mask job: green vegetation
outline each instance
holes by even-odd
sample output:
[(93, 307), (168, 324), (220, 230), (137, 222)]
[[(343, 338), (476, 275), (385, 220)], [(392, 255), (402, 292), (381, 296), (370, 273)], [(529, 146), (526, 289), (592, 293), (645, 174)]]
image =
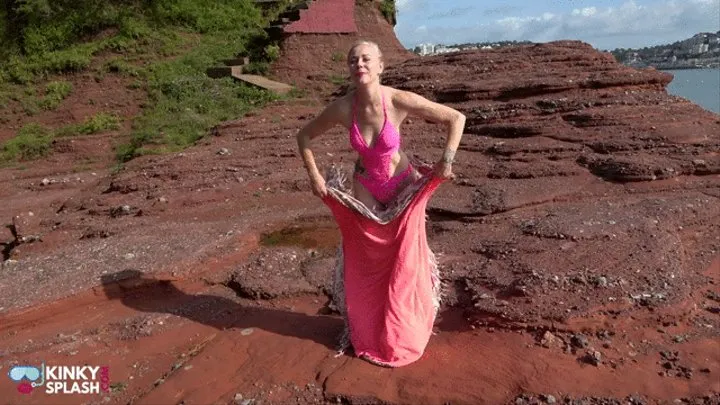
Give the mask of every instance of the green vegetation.
[(293, 87), (285, 96), (289, 99), (294, 99), (306, 97), (307, 95), (306, 91), (302, 89), (296, 88), (298, 87)]
[(383, 0), (379, 5), (379, 9), (385, 18), (391, 25), (395, 26), (397, 22), (396, 17), (396, 12), (395, 0)]
[(113, 73), (117, 73), (128, 76), (135, 77), (143, 76), (147, 72), (143, 68), (132, 64), (123, 58), (118, 57), (107, 61), (103, 68), (104, 71)]
[(48, 129), (39, 125), (32, 123), (24, 126), (15, 137), (5, 142), (0, 148), (0, 161), (21, 160), (29, 160), (39, 158), (46, 155), (50, 152), (53, 137)]
[(265, 54), (267, 59), (272, 62), (278, 59), (280, 55), (280, 49), (279, 45), (275, 44), (272, 44), (265, 47)]
[(330, 82), (335, 85), (338, 86), (342, 85), (347, 83), (348, 81), (347, 77), (337, 74), (331, 74), (329, 77)]
[(11, 100), (17, 102), (26, 114), (31, 116), (36, 114), (43, 110), (55, 110), (72, 91), (72, 84), (66, 81), (52, 81), (45, 85), (45, 89), (41, 90), (42, 94), (38, 94), (38, 86), (29, 85), (25, 86), (14, 84), (10, 84), (0, 85), (0, 106), (6, 107)]
[(251, 62), (243, 68), (243, 72), (247, 74), (266, 75), (269, 71), (270, 64), (266, 62)]
[(122, 392), (126, 389), (128, 384), (124, 382), (116, 382), (109, 385), (112, 393)]
[(4, 162), (18, 160), (30, 160), (39, 158), (48, 154), (52, 148), (52, 143), (55, 138), (99, 133), (110, 130), (115, 130), (120, 128), (120, 122), (119, 118), (113, 115), (102, 112), (90, 117), (80, 124), (68, 125), (54, 130), (35, 123), (30, 123), (21, 128), (16, 136), (12, 138), (0, 145), (0, 162)]
[(54, 132), (54, 136), (61, 137), (95, 134), (111, 130), (116, 130), (120, 128), (120, 121), (118, 117), (114, 115), (101, 112), (91, 117), (79, 124), (65, 126), (58, 129)]
[(195, 0), (157, 0), (150, 2), (135, 0), (108, 1), (103, 0), (5, 0), (5, 12), (0, 15), (3, 20), (2, 45), (0, 60), (7, 60), (2, 70), (2, 79), (24, 84), (53, 73), (83, 70), (89, 66), (93, 56), (103, 51), (113, 51), (123, 53), (152, 48), (157, 51), (177, 45), (178, 35), (185, 33), (224, 35), (229, 38), (254, 31), (259, 32), (263, 21), (260, 12), (247, 0), (219, 0), (209, 4)]
[(54, 81), (47, 84), (44, 97), (39, 102), (40, 107), (47, 110), (52, 110), (58, 107), (63, 100), (72, 92), (72, 84), (65, 81)]
[[(211, 79), (203, 74), (191, 76), (179, 75), (165, 72), (156, 74), (150, 82), (150, 102), (154, 106), (135, 120), (133, 133), (130, 142), (118, 148), (118, 159), (122, 162), (144, 154), (180, 150), (192, 144), (207, 134), (210, 128), (220, 122), (238, 117), (274, 98), (270, 93), (247, 86), (235, 84), (231, 78)], [(170, 69), (178, 67), (167, 66)]]
[[(148, 99), (140, 115), (133, 120), (132, 131), (117, 148), (118, 161), (122, 162), (144, 154), (179, 150), (192, 144), (207, 134), (208, 130), (222, 121), (235, 118), (274, 99), (270, 93), (246, 86), (228, 79), (215, 80), (205, 76), (205, 70), (220, 60), (242, 54), (250, 56), (257, 73), (266, 73), (270, 63), (279, 57), (280, 46), (269, 42), (262, 28), (292, 1), (287, 1), (263, 12), (250, 0), (220, 0), (209, 3), (197, 0), (53, 0), (6, 0), (0, 16), (0, 106), (15, 100), (30, 114), (57, 107), (73, 90), (69, 82), (51, 80), (40, 99), (35, 89), (40, 82), (53, 79), (56, 75), (84, 71), (92, 73), (97, 81), (102, 81), (107, 73), (133, 78), (128, 88), (146, 90)], [(108, 114), (99, 114), (85, 122), (53, 130), (32, 124), (21, 129), (16, 137), (1, 146), (1, 160), (32, 159), (48, 154), (53, 137), (81, 135), (119, 128), (119, 118)]]

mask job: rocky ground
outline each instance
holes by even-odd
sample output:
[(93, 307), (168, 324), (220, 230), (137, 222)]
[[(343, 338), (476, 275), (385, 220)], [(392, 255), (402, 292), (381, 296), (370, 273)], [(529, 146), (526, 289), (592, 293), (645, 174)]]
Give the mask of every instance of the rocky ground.
[[(390, 66), (383, 79), (387, 85), (408, 89), (461, 110), (469, 118), (455, 169), (458, 179), (441, 187), (429, 205), (428, 233), (430, 245), (438, 254), (446, 293), (442, 315), (422, 361), (400, 369), (379, 368), (351, 356), (335, 357), (333, 348), (343, 321), (326, 307), (338, 233), (328, 209), (312, 195), (295, 146), (295, 132), (319, 111), (327, 95), (319, 94), (275, 104), (236, 121), (224, 123), (198, 145), (181, 153), (135, 159), (118, 172), (109, 170), (111, 141), (103, 137), (78, 139), (43, 161), (0, 170), (0, 216), (9, 226), (0, 231), (4, 259), (0, 273), (0, 369), (4, 372), (16, 364), (110, 365), (111, 391), (100, 396), (21, 394), (9, 379), (0, 377), (1, 403), (276, 404), (352, 403), (419, 404), (682, 404), (720, 404), (720, 117), (663, 90), (672, 77), (659, 71), (629, 69), (580, 42), (555, 43), (412, 59)], [(438, 159), (445, 135), (440, 127), (412, 117), (402, 127), (406, 152), (426, 160)], [(351, 167), (353, 156), (343, 131), (337, 129), (314, 142), (319, 164)]]

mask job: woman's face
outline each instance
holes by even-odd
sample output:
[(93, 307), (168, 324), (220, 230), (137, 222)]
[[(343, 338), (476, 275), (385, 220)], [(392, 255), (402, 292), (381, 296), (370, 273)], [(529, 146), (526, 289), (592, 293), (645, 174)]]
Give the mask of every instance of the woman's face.
[(377, 48), (368, 44), (361, 44), (351, 49), (348, 55), (348, 63), (349, 71), (352, 81), (357, 85), (366, 85), (376, 80), (379, 80), (379, 75), (382, 73), (384, 66)]

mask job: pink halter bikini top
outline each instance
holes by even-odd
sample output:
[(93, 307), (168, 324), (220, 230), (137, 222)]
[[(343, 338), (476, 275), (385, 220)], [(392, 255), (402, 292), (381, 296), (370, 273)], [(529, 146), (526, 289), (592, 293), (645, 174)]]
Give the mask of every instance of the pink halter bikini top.
[(367, 144), (360, 131), (357, 125), (355, 102), (353, 105), (353, 121), (349, 136), (351, 145), (359, 154), (362, 158), (363, 164), (367, 172), (367, 176), (378, 182), (385, 182), (390, 179), (389, 168), (393, 154), (400, 148), (401, 140), (399, 132), (388, 120), (387, 115), (387, 110), (384, 95), (381, 94), (383, 107), (384, 121), (382, 128), (371, 145)]

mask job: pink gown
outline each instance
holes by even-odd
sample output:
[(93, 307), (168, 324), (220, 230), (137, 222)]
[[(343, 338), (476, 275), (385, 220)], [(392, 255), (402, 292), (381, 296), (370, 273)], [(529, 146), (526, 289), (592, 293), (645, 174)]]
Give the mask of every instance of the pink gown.
[(335, 299), (345, 317), (349, 340), (357, 356), (379, 365), (394, 367), (403, 366), (416, 361), (422, 356), (430, 337), (439, 306), (440, 285), (435, 258), (427, 243), (425, 210), (430, 197), (443, 180), (426, 173), (422, 178), (406, 189), (384, 213), (376, 215), (348, 194), (333, 186), (333, 180), (328, 181), (329, 195), (323, 200), (331, 210), (342, 234), (342, 265), (345, 274), (339, 274), (341, 286), (335, 290), (344, 290), (344, 304), (341, 297)]

